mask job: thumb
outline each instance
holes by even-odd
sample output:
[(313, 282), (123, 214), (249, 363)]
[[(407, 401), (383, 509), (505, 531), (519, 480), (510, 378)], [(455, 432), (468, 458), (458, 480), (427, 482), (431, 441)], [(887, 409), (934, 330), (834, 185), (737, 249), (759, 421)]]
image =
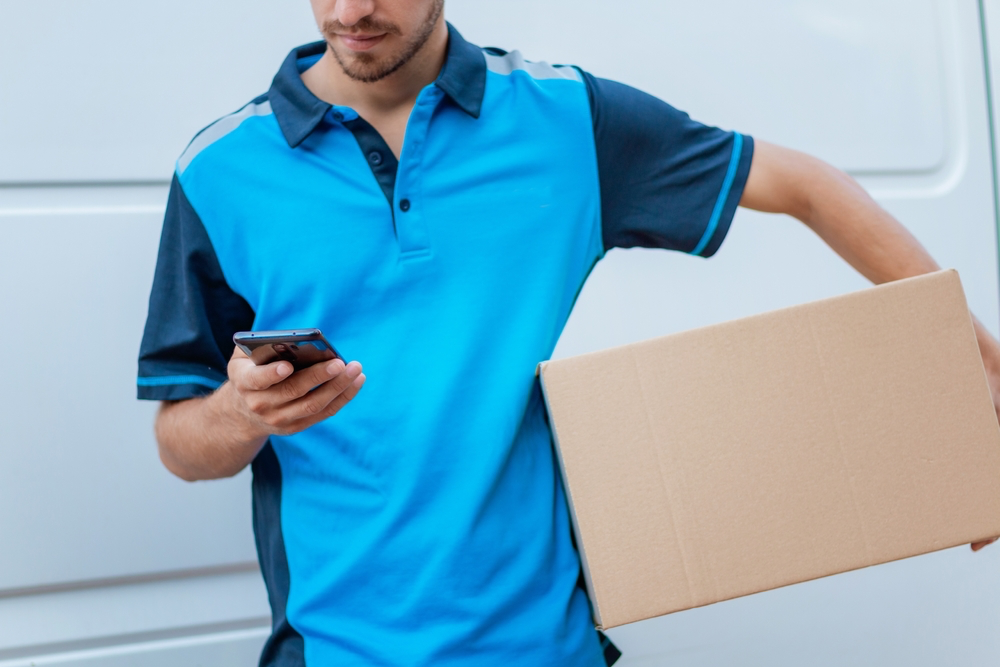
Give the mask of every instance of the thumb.
[(229, 363), (229, 377), (240, 390), (258, 391), (266, 389), (282, 381), (292, 374), (293, 370), (291, 363), (284, 361), (278, 361), (258, 367), (241, 349), (237, 347)]

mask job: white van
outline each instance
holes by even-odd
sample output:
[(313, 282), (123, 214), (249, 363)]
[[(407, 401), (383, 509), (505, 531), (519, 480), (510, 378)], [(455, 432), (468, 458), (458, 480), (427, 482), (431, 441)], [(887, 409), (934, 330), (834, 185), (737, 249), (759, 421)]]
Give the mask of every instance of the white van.
[[(172, 165), (196, 130), (265, 91), (288, 49), (318, 38), (307, 3), (221, 0), (160, 2), (0, 2), (0, 410), (0, 667), (47, 665), (92, 667), (254, 664), (269, 629), (269, 606), (257, 567), (251, 524), (248, 473), (223, 481), (189, 484), (172, 477), (159, 463), (151, 428), (156, 405), (135, 401), (135, 365)], [(973, 310), (997, 334), (999, 319), (995, 97), (1000, 47), (1000, 0), (731, 0), (598, 2), (594, 0), (447, 0), (448, 18), (474, 43), (520, 49), (530, 59), (574, 64), (649, 91), (701, 120), (813, 153), (852, 173), (947, 266), (959, 269)], [(992, 665), (1000, 654), (1000, 545), (976, 555), (959, 548), (622, 627), (609, 633), (625, 654), (619, 665)], [(561, 357), (858, 289), (866, 283), (796, 220), (740, 211), (722, 250), (711, 261), (662, 251), (613, 250), (592, 274), (556, 351)]]

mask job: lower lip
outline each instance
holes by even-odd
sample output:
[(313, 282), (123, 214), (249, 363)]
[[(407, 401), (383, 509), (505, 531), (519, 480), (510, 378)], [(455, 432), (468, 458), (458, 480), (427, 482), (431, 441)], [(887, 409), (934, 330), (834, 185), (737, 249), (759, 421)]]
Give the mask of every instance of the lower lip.
[(378, 44), (384, 39), (386, 35), (381, 35), (369, 38), (361, 39), (345, 35), (341, 35), (339, 36), (342, 42), (350, 49), (354, 51), (366, 51), (372, 48)]

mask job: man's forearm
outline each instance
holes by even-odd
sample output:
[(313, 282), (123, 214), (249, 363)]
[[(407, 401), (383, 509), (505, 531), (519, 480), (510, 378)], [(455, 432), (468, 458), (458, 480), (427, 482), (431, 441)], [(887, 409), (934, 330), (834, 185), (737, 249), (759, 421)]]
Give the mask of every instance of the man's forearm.
[[(939, 266), (927, 251), (907, 229), (880, 206), (848, 175), (815, 158), (767, 145), (764, 149), (777, 153), (772, 160), (774, 177), (782, 176), (801, 194), (788, 200), (801, 203), (785, 212), (795, 215), (814, 231), (833, 249), (859, 272), (876, 284), (939, 270)], [(1000, 344), (975, 317), (974, 324), (984, 362), (991, 377), (1000, 378)]]
[(758, 210), (792, 215), (806, 224), (855, 269), (876, 284), (927, 273), (939, 269), (937, 263), (909, 231), (873, 200), (855, 180), (841, 171), (817, 159), (799, 152), (758, 141), (755, 148), (754, 160), (741, 205)]
[[(848, 175), (817, 159), (802, 153), (763, 142), (757, 142), (752, 166), (740, 205), (757, 210), (792, 215), (806, 224), (854, 268), (876, 284), (935, 271), (940, 267), (912, 234), (877, 203)], [(974, 319), (975, 330), (995, 400), (1000, 399), (1000, 345), (981, 323)]]
[(818, 172), (814, 178), (823, 182), (823, 186), (815, 189), (808, 214), (803, 221), (852, 266), (871, 281), (877, 284), (930, 272), (940, 269), (938, 264), (910, 232), (872, 199), (851, 177), (819, 161), (813, 168)]
[(179, 402), (164, 402), (156, 419), (156, 433), (161, 461), (172, 473), (188, 481), (223, 478), (234, 475), (251, 462), (267, 439), (266, 434), (250, 434), (244, 421), (237, 418), (232, 405), (232, 386), (228, 382), (211, 395)]

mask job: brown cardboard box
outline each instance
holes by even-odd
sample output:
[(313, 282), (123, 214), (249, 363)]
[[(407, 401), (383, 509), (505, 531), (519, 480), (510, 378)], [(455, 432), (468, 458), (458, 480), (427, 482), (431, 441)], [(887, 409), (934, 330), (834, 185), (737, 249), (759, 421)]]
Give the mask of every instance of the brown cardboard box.
[(597, 626), (606, 628), (795, 583), (1000, 535), (1000, 433), (960, 281), (955, 271), (943, 271), (839, 297), (595, 353), (541, 364), (540, 370)]

